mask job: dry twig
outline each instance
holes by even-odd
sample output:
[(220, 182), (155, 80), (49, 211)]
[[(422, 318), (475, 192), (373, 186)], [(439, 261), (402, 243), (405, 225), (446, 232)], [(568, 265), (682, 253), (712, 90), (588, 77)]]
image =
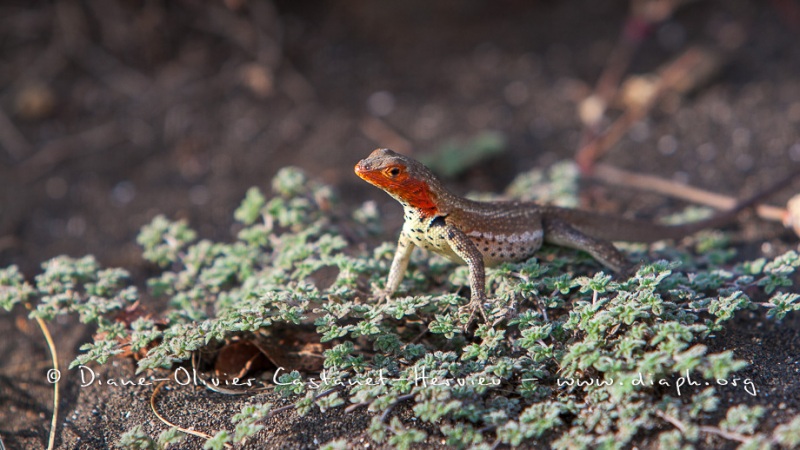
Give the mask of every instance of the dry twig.
[[(750, 442), (752, 438), (742, 434), (728, 431), (716, 427), (708, 426), (699, 426), (698, 430), (704, 433), (717, 435), (725, 439), (742, 443)], [(686, 433), (687, 429), (687, 425), (678, 419), (659, 410), (656, 410), (655, 414), (659, 417), (672, 425), (683, 433)], [(773, 444), (777, 443), (773, 437)]]
[[(48, 381), (52, 383), (54, 392), (53, 403), (53, 411), (51, 419), (51, 425), (49, 434), (47, 450), (52, 450), (55, 446), (55, 442), (58, 420), (58, 415), (60, 400), (60, 388), (59, 390), (60, 374), (57, 353), (55, 344), (49, 331), (43, 319), (39, 317), (34, 317), (43, 334), (49, 351), (51, 355), (52, 368), (51, 369), (52, 372), (48, 372)], [(28, 310), (32, 310), (32, 305), (26, 302), (25, 306)]]
[(625, 113), (616, 120), (603, 134), (596, 136), (583, 145), (578, 151), (575, 158), (580, 170), (584, 173), (591, 173), (596, 161), (609, 151), (630, 130), (631, 126), (646, 117), (657, 102), (665, 93), (670, 91), (687, 92), (710, 77), (722, 64), (722, 56), (705, 48), (693, 47), (687, 50), (679, 57), (663, 69), (654, 83), (649, 85), (645, 92), (640, 93), (634, 104), (630, 104)]
[(580, 117), (584, 124), (584, 128), (579, 146), (578, 161), (591, 155), (581, 155), (581, 151), (586, 152), (590, 145), (597, 140), (600, 133), (600, 126), (606, 114), (607, 108), (617, 96), (622, 78), (628, 68), (633, 57), (642, 44), (650, 34), (655, 25), (666, 20), (683, 4), (693, 0), (630, 0), (630, 12), (622, 28), (618, 41), (610, 53), (607, 61), (591, 95), (581, 102), (579, 109)]
[[(596, 164), (591, 175), (594, 179), (601, 180), (609, 184), (635, 188), (641, 190), (654, 192), (694, 203), (705, 205), (720, 210), (728, 210), (735, 207), (739, 199), (711, 192), (652, 175), (640, 174), (623, 170), (607, 164)], [(769, 205), (759, 205), (756, 209), (758, 216), (765, 220), (783, 222), (787, 213), (786, 209)]]
[[(165, 424), (182, 432), (188, 434), (208, 440), (214, 438), (211, 435), (201, 432), (181, 427), (169, 421), (158, 412), (155, 403), (155, 399), (161, 389), (168, 380), (163, 380), (156, 386), (150, 399), (150, 403), (151, 409), (158, 419)], [(232, 448), (231, 444), (225, 443), (225, 448)]]
[(36, 317), (35, 319), (44, 336), (51, 354), (52, 364), (52, 369), (58, 378), (53, 384), (54, 393), (53, 404), (53, 411), (51, 419), (51, 425), (48, 442), (47, 450), (52, 450), (55, 446), (55, 440), (57, 428), (60, 397), (60, 392), (59, 385), (60, 379), (56, 349), (53, 339), (45, 323), (40, 317)]

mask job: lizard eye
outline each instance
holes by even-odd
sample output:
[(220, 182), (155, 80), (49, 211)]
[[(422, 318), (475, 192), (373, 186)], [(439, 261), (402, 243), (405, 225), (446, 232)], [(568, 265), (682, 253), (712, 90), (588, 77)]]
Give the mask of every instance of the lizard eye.
[(399, 167), (395, 166), (393, 167), (387, 168), (384, 172), (386, 175), (392, 178), (396, 177), (401, 173), (401, 169)]

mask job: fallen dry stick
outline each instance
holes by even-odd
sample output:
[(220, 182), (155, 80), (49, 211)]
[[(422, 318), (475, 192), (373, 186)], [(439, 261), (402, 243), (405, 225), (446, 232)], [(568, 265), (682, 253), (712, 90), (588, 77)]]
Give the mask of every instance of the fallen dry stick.
[(584, 135), (581, 147), (597, 136), (600, 123), (605, 115), (608, 106), (617, 95), (622, 78), (630, 65), (632, 58), (646, 40), (650, 36), (657, 25), (670, 18), (678, 8), (695, 0), (667, 0), (656, 2), (648, 0), (630, 0), (630, 11), (621, 30), (617, 43), (610, 53), (602, 72), (597, 81), (592, 95), (581, 106), (581, 119), (585, 124)]
[(711, 49), (696, 46), (690, 48), (651, 77), (634, 77), (629, 80), (632, 87), (622, 94), (626, 101), (627, 110), (619, 117), (601, 134), (596, 135), (582, 145), (576, 154), (575, 159), (582, 173), (586, 174), (592, 171), (597, 160), (607, 153), (630, 129), (636, 123), (646, 117), (664, 94), (671, 91), (682, 93), (692, 90), (713, 76), (722, 65), (724, 61), (723, 55)]
[[(634, 188), (653, 192), (699, 204), (705, 205), (720, 210), (726, 210), (734, 208), (739, 200), (735, 198), (711, 192), (682, 184), (669, 180), (651, 175), (645, 175), (626, 171), (607, 164), (595, 164), (591, 177), (610, 184)], [(788, 214), (787, 209), (768, 205), (760, 205), (755, 208), (758, 216), (763, 219), (773, 221), (785, 222)]]

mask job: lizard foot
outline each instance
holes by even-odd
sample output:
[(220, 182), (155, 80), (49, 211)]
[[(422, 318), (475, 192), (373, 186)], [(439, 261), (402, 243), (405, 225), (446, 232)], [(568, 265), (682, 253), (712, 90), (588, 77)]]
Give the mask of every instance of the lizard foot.
[(375, 307), (389, 302), (393, 296), (393, 292), (386, 289), (378, 289), (373, 296), (373, 298), (376, 298)]
[(483, 319), (485, 323), (489, 324), (490, 322), (486, 314), (484, 309), (483, 304), (487, 300), (484, 298), (473, 298), (470, 303), (460, 308), (459, 313), (464, 314), (468, 313), (469, 315), (468, 320), (465, 322), (464, 327), (465, 330), (469, 328), (472, 323), (475, 319), (476, 313), (479, 313)]

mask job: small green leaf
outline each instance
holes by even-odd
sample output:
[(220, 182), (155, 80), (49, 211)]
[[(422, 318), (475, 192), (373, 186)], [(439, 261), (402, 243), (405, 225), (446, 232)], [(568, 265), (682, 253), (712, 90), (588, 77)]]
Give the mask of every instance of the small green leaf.
[(257, 187), (251, 187), (247, 192), (244, 199), (238, 208), (234, 211), (234, 218), (238, 221), (246, 225), (251, 225), (256, 222), (261, 215), (261, 211), (266, 203), (265, 197)]

